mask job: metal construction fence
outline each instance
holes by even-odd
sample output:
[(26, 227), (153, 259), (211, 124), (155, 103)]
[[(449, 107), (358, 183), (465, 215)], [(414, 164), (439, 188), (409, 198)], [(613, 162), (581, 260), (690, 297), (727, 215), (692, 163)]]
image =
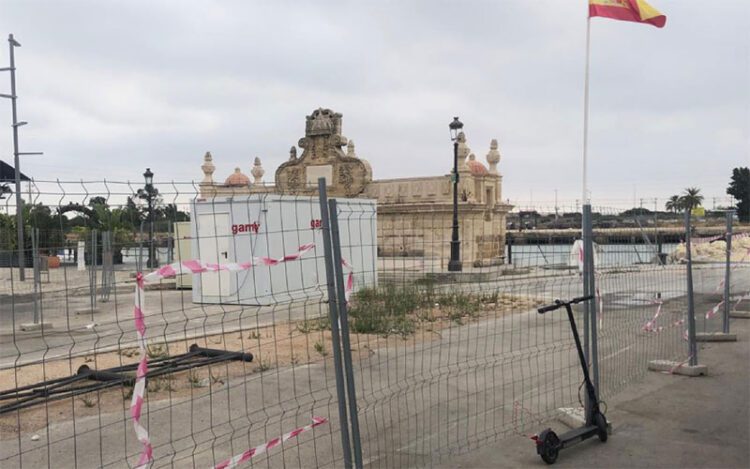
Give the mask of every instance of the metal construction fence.
[[(581, 373), (567, 318), (562, 314), (536, 314), (538, 306), (582, 294), (583, 246), (575, 230), (508, 230), (502, 240), (490, 220), (461, 224), (462, 272), (447, 272), (451, 223), (429, 213), (413, 213), (402, 219), (379, 219), (374, 200), (274, 195), (241, 190), (208, 198), (196, 184), (162, 183), (149, 211), (131, 184), (36, 182), (25, 222), (28, 241), (19, 257), (12, 206), (6, 206), (0, 229), (0, 277), (0, 467), (233, 466), (241, 462), (264, 467), (424, 467), (502, 438), (534, 434), (562, 408), (582, 408)], [(692, 353), (686, 338), (689, 305), (686, 252), (678, 236), (661, 240), (656, 226), (619, 230), (609, 227), (616, 210), (595, 207), (593, 220), (596, 297), (589, 305), (596, 321), (587, 320), (584, 308), (576, 308), (576, 318), (593, 352), (590, 358), (604, 402), (641, 378), (654, 358), (686, 363)], [(692, 236), (693, 303), (697, 332), (728, 331), (728, 312), (750, 296), (750, 237), (731, 228), (731, 217), (719, 236)], [(26, 280), (19, 279), (18, 257), (25, 259)]]

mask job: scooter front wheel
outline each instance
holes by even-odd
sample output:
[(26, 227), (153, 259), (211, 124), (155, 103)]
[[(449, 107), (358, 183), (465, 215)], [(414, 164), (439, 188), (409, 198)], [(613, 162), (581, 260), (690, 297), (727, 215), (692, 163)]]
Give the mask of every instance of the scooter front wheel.
[(602, 413), (598, 412), (594, 417), (594, 423), (598, 430), (597, 435), (601, 442), (606, 442), (608, 438), (607, 425), (606, 417)]
[(543, 437), (539, 453), (544, 462), (551, 465), (555, 463), (559, 453), (560, 440), (554, 431), (548, 430)]

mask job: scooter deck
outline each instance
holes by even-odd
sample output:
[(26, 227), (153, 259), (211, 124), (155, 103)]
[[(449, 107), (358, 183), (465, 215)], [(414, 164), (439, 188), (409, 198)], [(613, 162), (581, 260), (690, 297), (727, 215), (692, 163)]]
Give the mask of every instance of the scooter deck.
[(560, 442), (560, 449), (563, 449), (572, 446), (598, 434), (598, 427), (594, 425), (586, 425), (569, 431), (559, 436)]

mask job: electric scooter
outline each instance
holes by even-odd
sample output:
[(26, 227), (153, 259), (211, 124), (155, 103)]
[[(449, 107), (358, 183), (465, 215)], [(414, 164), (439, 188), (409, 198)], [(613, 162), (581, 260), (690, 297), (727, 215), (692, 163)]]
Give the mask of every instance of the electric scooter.
[(553, 464), (557, 459), (559, 451), (597, 435), (601, 442), (606, 442), (608, 437), (606, 417), (600, 410), (595, 388), (590, 379), (588, 370), (578, 332), (575, 322), (571, 305), (594, 299), (593, 295), (575, 298), (569, 301), (556, 300), (554, 304), (545, 306), (538, 309), (539, 315), (565, 307), (575, 341), (580, 362), (583, 371), (584, 379), (588, 400), (591, 405), (591, 412), (587, 412), (585, 425), (567, 432), (559, 436), (550, 428), (546, 429), (534, 437), (537, 452), (547, 464)]

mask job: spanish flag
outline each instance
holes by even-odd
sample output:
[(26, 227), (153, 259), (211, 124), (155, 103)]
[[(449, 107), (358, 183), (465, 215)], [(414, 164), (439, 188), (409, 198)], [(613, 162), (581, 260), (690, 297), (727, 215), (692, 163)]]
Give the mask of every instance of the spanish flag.
[(619, 20), (651, 24), (659, 28), (665, 27), (666, 20), (666, 16), (661, 13), (644, 0), (589, 0), (589, 17), (599, 16)]

